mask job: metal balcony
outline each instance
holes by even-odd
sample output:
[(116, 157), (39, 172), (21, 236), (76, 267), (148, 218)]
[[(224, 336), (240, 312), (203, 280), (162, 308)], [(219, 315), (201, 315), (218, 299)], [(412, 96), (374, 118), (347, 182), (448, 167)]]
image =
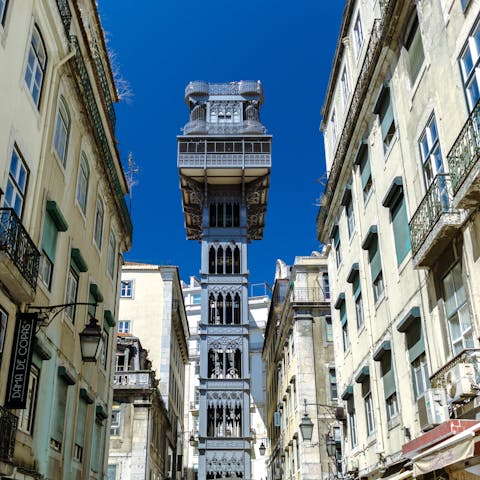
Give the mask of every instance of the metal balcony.
[(58, 10), (62, 21), (67, 38), (67, 40), (70, 36), (69, 31), (70, 33), (70, 27), (71, 23), (72, 15), (68, 2), (68, 0), (56, 0)]
[(148, 389), (156, 387), (155, 372), (148, 370), (144, 371), (139, 370), (135, 371), (115, 371), (113, 378), (113, 387), (116, 389)]
[(430, 267), (446, 246), (464, 220), (464, 211), (455, 209), (452, 202), (453, 198), (449, 174), (438, 174), (433, 181), (419, 205), (410, 222), (410, 228), (413, 259), (416, 267)]
[(13, 414), (2, 406), (0, 406), (0, 460), (6, 462), (13, 462), (15, 444), (15, 440), (18, 422), (18, 417)]
[(101, 88), (108, 112), (110, 121), (111, 122), (112, 130), (115, 130), (116, 122), (116, 116), (113, 101), (110, 92), (107, 78), (103, 63), (100, 56), (98, 52), (94, 52), (94, 60), (97, 72), (100, 82)]
[(117, 198), (123, 222), (130, 237), (133, 229), (130, 214), (127, 207), (122, 189), (108, 141), (107, 136), (96, 100), (96, 96), (92, 87), (87, 67), (84, 61), (83, 55), (80, 46), (76, 37), (72, 35), (71, 39), (75, 53), (75, 61), (76, 71), (83, 96), (92, 123), (94, 135), (98, 145), (104, 165)]
[(447, 388), (447, 383), (446, 374), (455, 366), (461, 363), (471, 363), (477, 368), (480, 361), (480, 349), (465, 349), (444, 365), (438, 370), (430, 377), (430, 381), (433, 388)]
[(447, 156), (451, 178), (455, 206), (463, 208), (476, 207), (480, 196), (480, 102), (478, 102), (468, 119)]
[(322, 289), (319, 287), (295, 287), (292, 292), (291, 297), (291, 301), (295, 303), (315, 303), (326, 302)]
[(27, 302), (33, 300), (36, 288), (40, 258), (40, 254), (21, 221), (12, 208), (0, 208), (0, 277), (11, 293), (17, 300)]

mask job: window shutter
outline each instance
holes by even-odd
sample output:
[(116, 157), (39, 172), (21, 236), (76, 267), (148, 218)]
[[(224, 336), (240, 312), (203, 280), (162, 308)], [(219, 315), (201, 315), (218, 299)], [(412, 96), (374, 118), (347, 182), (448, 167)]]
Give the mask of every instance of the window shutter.
[(361, 287), (360, 278), (359, 274), (356, 274), (353, 283), (353, 294), (355, 299), (356, 299), (360, 296), (361, 292)]
[(345, 325), (347, 321), (347, 318), (346, 305), (343, 301), (340, 307), (340, 315), (341, 325), (343, 326)]
[(391, 354), (386, 354), (382, 357), (381, 362), (381, 371), (383, 383), (385, 400), (386, 399), (396, 392), (396, 388), (394, 374), (393, 366), (391, 361), (392, 357)]
[(78, 403), (77, 420), (77, 424), (75, 438), (75, 443), (80, 446), (84, 447), (85, 438), (86, 424), (87, 410), (88, 406), (85, 400), (80, 398)]
[(388, 131), (393, 121), (393, 110), (392, 105), (390, 101), (390, 95), (388, 94), (384, 98), (381, 106), (379, 116), (380, 114), (381, 131), (382, 135), (382, 139), (385, 139)]
[(55, 258), (57, 237), (58, 233), (56, 225), (51, 215), (47, 212), (45, 215), (42, 238), (42, 247), (48, 257), (53, 264), (55, 262)]
[(401, 263), (411, 248), (411, 243), (410, 232), (407, 215), (405, 200), (403, 194), (393, 207), (391, 211), (392, 223), (396, 250), (397, 264)]
[(55, 408), (52, 428), (51, 437), (52, 438), (61, 444), (63, 440), (63, 436), (65, 415), (68, 389), (68, 386), (65, 380), (61, 377), (57, 377), (56, 400), (56, 404)]
[(360, 165), (361, 178), (362, 184), (362, 188), (366, 188), (365, 187), (371, 175), (371, 168), (369, 159), (368, 154), (364, 154), (362, 161)]
[(378, 239), (375, 239), (371, 244), (369, 250), (369, 257), (370, 265), (372, 280), (373, 282), (377, 278), (382, 269), (380, 253), (378, 246)]
[(409, 354), (409, 361), (412, 362), (425, 352), (425, 348), (423, 335), (420, 320), (413, 322), (412, 323), (406, 333), (407, 346)]

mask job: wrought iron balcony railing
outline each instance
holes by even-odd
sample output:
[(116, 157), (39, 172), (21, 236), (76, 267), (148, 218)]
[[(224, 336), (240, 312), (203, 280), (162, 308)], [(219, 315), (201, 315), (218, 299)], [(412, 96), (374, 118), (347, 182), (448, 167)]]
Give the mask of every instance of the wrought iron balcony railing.
[(156, 384), (155, 377), (155, 372), (150, 370), (142, 371), (138, 370), (136, 371), (115, 371), (113, 378), (113, 384), (114, 388), (120, 389), (125, 388), (133, 389), (138, 388), (154, 388)]
[(351, 140), (359, 119), (360, 114), (365, 105), (365, 101), (381, 52), (386, 41), (392, 15), (396, 0), (382, 0), (380, 4), (381, 12), (381, 18), (375, 20), (372, 27), (364, 59), (356, 82), (351, 101), (345, 116), (345, 123), (342, 130), (334, 156), (332, 165), (327, 184), (324, 193), (324, 201), (317, 217), (317, 228), (319, 232), (322, 230), (326, 220), (330, 204), (337, 186), (348, 149), (351, 144)]
[(326, 300), (323, 293), (322, 289), (319, 287), (295, 287), (292, 291), (291, 301), (296, 302), (306, 302), (310, 303), (319, 302), (325, 302)]
[(451, 178), (453, 192), (455, 196), (466, 179), (474, 166), (480, 158), (480, 102), (477, 103), (447, 156)]
[(132, 232), (132, 225), (130, 216), (119, 180), (103, 123), (101, 117), (89, 76), (77, 38), (73, 35), (71, 39), (75, 52), (75, 64), (85, 99), (86, 105), (92, 121), (94, 134), (98, 143), (104, 164), (109, 176), (118, 201), (124, 223), (130, 236)]
[(0, 251), (6, 252), (24, 278), (35, 291), (37, 280), (40, 258), (40, 254), (21, 221), (12, 208), (0, 208)]
[(109, 116), (110, 121), (112, 126), (112, 130), (115, 130), (116, 122), (116, 116), (114, 106), (110, 92), (107, 78), (103, 63), (100, 56), (98, 52), (94, 52), (94, 60), (100, 83), (103, 95), (107, 108)]
[(242, 81), (238, 82), (209, 84), (209, 83), (201, 81), (192, 81), (187, 86), (185, 90), (185, 97), (187, 99), (191, 95), (256, 95), (263, 96), (263, 88), (261, 83), (257, 81)]
[(416, 255), (432, 230), (440, 219), (442, 215), (455, 212), (452, 206), (452, 195), (450, 178), (450, 174), (438, 174), (434, 179), (414, 214), (409, 224), (410, 228), (412, 248), (413, 255)]
[(0, 406), (0, 460), (8, 462), (12, 462), (13, 461), (15, 445), (15, 440), (18, 422), (18, 417), (13, 414), (2, 406)]
[(58, 10), (63, 24), (67, 39), (70, 38), (70, 27), (71, 23), (72, 15), (68, 2), (68, 0), (56, 0)]

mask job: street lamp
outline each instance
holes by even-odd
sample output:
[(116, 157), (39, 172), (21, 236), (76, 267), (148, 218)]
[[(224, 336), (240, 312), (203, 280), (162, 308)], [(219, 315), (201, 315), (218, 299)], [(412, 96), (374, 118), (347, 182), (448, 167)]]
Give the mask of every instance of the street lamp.
[(102, 334), (101, 329), (98, 323), (97, 319), (91, 316), (90, 321), (85, 327), (83, 331), (79, 333), (81, 350), (82, 360), (85, 362), (96, 362), (99, 353), (101, 349), (102, 341)]
[(337, 456), (337, 445), (335, 440), (332, 434), (327, 432), (326, 437), (326, 448), (328, 456), (334, 458)]
[(304, 441), (311, 441), (312, 438), (314, 425), (307, 412), (305, 412), (299, 425), (300, 430)]
[(264, 456), (266, 451), (266, 447), (264, 442), (262, 441), (259, 447), (259, 452), (261, 456)]

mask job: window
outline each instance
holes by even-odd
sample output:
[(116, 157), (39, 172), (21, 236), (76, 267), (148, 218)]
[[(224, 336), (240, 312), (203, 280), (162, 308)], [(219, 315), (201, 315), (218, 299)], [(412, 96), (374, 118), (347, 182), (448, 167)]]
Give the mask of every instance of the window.
[(108, 365), (108, 361), (109, 343), (110, 338), (108, 329), (104, 328), (101, 348), (100, 359), (103, 370), (107, 370)]
[(472, 325), (467, 300), (466, 292), (463, 283), (462, 272), (460, 263), (457, 263), (443, 279), (443, 287), (445, 298), (445, 310), (449, 328), (452, 351), (454, 356), (467, 348), (474, 348)]
[(336, 264), (337, 268), (341, 265), (342, 261), (341, 246), (339, 230), (338, 225), (334, 228), (333, 243), (335, 252)]
[(424, 61), (424, 52), (417, 14), (410, 20), (410, 24), (407, 29), (407, 36), (406, 34), (404, 45), (408, 53), (408, 67), (411, 83), (413, 85), (419, 73)]
[(77, 410), (77, 421), (75, 434), (74, 455), (74, 459), (79, 462), (82, 462), (85, 442), (86, 424), (88, 404), (83, 398), (79, 398)]
[(331, 140), (332, 150), (333, 150), (336, 143), (337, 137), (337, 132), (336, 115), (335, 110), (334, 110), (331, 116), (330, 122), (331, 130)]
[(47, 288), (51, 289), (51, 284), (55, 260), (58, 231), (57, 226), (53, 217), (47, 209), (44, 221), (42, 239), (42, 254), (39, 267), (39, 277)]
[(31, 435), (33, 432), (34, 421), (38, 389), (39, 375), (39, 370), (32, 364), (29, 380), (27, 396), (26, 405), (25, 409), (19, 411), (18, 422), (18, 426), (19, 430)]
[(333, 400), (337, 400), (338, 396), (336, 372), (335, 368), (329, 368), (328, 372), (329, 374), (329, 385), (330, 399)]
[(398, 415), (398, 404), (396, 390), (396, 385), (391, 351), (389, 345), (388, 350), (384, 350), (380, 357), (373, 357), (380, 362), (380, 371), (382, 379), (387, 413), (387, 420), (390, 421)]
[(398, 402), (396, 392), (386, 399), (387, 416), (387, 420), (390, 421), (397, 417), (399, 412), (398, 407)]
[(88, 162), (84, 153), (82, 153), (81, 156), (80, 166), (77, 184), (77, 188), (76, 197), (79, 204), (83, 213), (86, 213), (87, 200), (88, 194), (89, 174), (90, 174)]
[(97, 202), (95, 215), (94, 232), (94, 241), (98, 248), (101, 249), (103, 232), (104, 210), (104, 206), (102, 200), (98, 197)]
[(54, 450), (61, 451), (62, 449), (63, 438), (65, 417), (68, 391), (68, 385), (64, 379), (60, 375), (57, 379), (57, 383), (55, 397), (55, 403), (53, 411), (54, 413), (51, 431), (50, 445)]
[(91, 469), (95, 472), (99, 472), (100, 468), (100, 459), (103, 458), (103, 447), (102, 449), (103, 441), (103, 437), (104, 429), (101, 424), (95, 421), (93, 428), (93, 434), (91, 453)]
[(116, 249), (116, 239), (114, 234), (111, 230), (109, 237), (109, 240), (107, 260), (107, 268), (109, 275), (113, 280), (115, 272)]
[(201, 294), (194, 294), (193, 297), (193, 305), (197, 305), (201, 304)]
[[(68, 273), (66, 290), (66, 294), (65, 303), (72, 304), (76, 302), (78, 289), (79, 278), (76, 272), (71, 267)], [(75, 305), (71, 305), (66, 308), (65, 313), (68, 318), (74, 323), (75, 317)]]
[(69, 111), (66, 106), (65, 100), (61, 97), (58, 103), (57, 115), (55, 125), (54, 139), (53, 141), (55, 150), (64, 168), (66, 164), (67, 153), (69, 130), (70, 132), (70, 124), (71, 124)]
[(16, 145), (15, 145), (12, 152), (9, 174), (7, 183), (4, 206), (13, 209), (20, 219), (22, 216), (28, 178), (28, 170)]
[(351, 198), (351, 195), (345, 207), (345, 211), (346, 213), (348, 230), (349, 238), (351, 238), (355, 230), (355, 219), (352, 196)]
[(353, 399), (350, 399), (348, 403), (351, 404), (348, 408), (348, 422), (349, 426), (350, 440), (351, 448), (355, 448), (358, 444), (358, 442), (356, 416), (355, 408), (353, 403)]
[(470, 3), (470, 0), (461, 0), (461, 4), (463, 11), (465, 11)]
[(133, 298), (133, 280), (122, 280), (121, 283), (121, 292), (120, 296), (123, 298)]
[(117, 465), (113, 464), (109, 464), (108, 466), (107, 475), (107, 480), (116, 480), (117, 478)]
[(6, 311), (2, 308), (0, 306), (0, 365), (2, 360), (6, 329), (7, 329), (8, 315)]
[(325, 300), (330, 299), (330, 290), (328, 273), (323, 273), (322, 276), (322, 285), (323, 293)]
[(429, 120), (419, 140), (420, 153), (422, 161), (425, 184), (427, 189), (431, 185), (437, 174), (444, 172), (442, 157), (439, 143), (438, 134), (435, 117), (433, 114)]
[(4, 26), (5, 24), (6, 13), (8, 5), (8, 1), (10, 0), (0, 0), (0, 25)]
[(332, 343), (333, 341), (333, 333), (332, 320), (330, 316), (326, 316), (328, 317), (325, 317), (325, 339), (327, 343)]
[(480, 73), (479, 69), (480, 51), (480, 24), (477, 24), (468, 38), (466, 45), (460, 56), (460, 63), (464, 87), (466, 94), (469, 111), (472, 111), (480, 97)]
[(390, 90), (389, 88), (384, 88), (380, 95), (380, 96), (374, 111), (379, 117), (380, 128), (381, 132), (384, 150), (384, 153), (387, 153), (391, 145), (396, 134), (396, 128), (391, 99)]
[(370, 376), (362, 384), (362, 392), (364, 401), (367, 436), (372, 435), (375, 431), (375, 424), (374, 415), (373, 400), (371, 392), (370, 381)]
[(33, 29), (28, 55), (27, 64), (25, 74), (25, 82), (28, 89), (36, 106), (39, 106), (43, 82), (46, 68), (47, 60), (46, 50), (40, 33), (36, 24)]
[(340, 306), (340, 317), (342, 328), (342, 332), (343, 348), (344, 352), (348, 351), (350, 346), (349, 338), (348, 325), (347, 317), (346, 306), (345, 302), (343, 301)]
[(361, 329), (364, 324), (364, 319), (363, 302), (361, 290), (361, 286), (360, 277), (358, 273), (354, 278), (353, 285), (353, 294), (355, 302), (356, 321), (357, 329)]
[(348, 78), (347, 71), (346, 67), (344, 67), (341, 77), (341, 89), (342, 95), (343, 105), (346, 106), (348, 101), (350, 91)]
[(416, 401), (422, 395), (424, 394), (426, 390), (430, 387), (430, 382), (429, 378), (427, 362), (425, 352), (412, 362), (412, 374), (414, 394)]
[(131, 333), (131, 321), (129, 320), (119, 320), (118, 323), (118, 333)]
[(113, 436), (117, 436), (121, 435), (121, 405), (117, 404), (112, 404), (111, 418), (110, 435)]
[(368, 246), (368, 254), (370, 265), (371, 275), (373, 288), (374, 298), (375, 303), (383, 296), (384, 288), (382, 269), (381, 259), (379, 247), (378, 242), (378, 236), (374, 233), (370, 242)]
[(366, 145), (362, 145), (362, 147), (358, 155), (357, 159), (357, 163), (359, 166), (362, 188), (364, 205), (366, 203), (370, 196), (372, 189), (372, 179), (370, 162), (369, 157), (368, 148)]
[(358, 58), (363, 44), (363, 31), (360, 13), (358, 13), (354, 23), (353, 32), (354, 44), (354, 48), (355, 58)]
[(390, 208), (390, 212), (396, 252), (397, 265), (400, 265), (407, 255), (411, 248), (411, 239), (405, 200), (403, 189), (401, 187), (392, 202)]

